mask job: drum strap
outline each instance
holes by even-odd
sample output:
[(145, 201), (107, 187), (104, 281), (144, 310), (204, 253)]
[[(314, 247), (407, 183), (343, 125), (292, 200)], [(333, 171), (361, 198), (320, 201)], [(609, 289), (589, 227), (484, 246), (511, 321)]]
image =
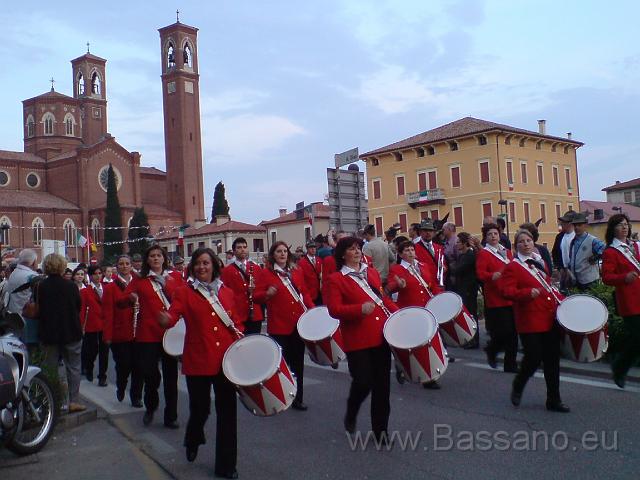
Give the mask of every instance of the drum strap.
[(426, 282), (420, 274), (418, 268), (419, 270), (419, 266), (417, 267), (414, 265), (410, 265), (407, 269), (412, 276), (417, 280), (422, 287), (426, 289), (430, 296), (433, 297), (433, 292), (432, 294), (431, 290)]
[(364, 280), (360, 275), (354, 272), (355, 273), (349, 273), (347, 274), (353, 281), (357, 283), (364, 292), (372, 299), (375, 304), (379, 307), (389, 316), (391, 313), (384, 304), (381, 298), (377, 295), (373, 289), (369, 284), (368, 281)]
[(290, 294), (302, 307), (304, 312), (308, 310), (301, 296), (298, 292), (288, 276), (287, 277), (286, 272), (280, 273), (280, 271), (276, 270), (276, 273), (285, 287), (286, 287)]
[(640, 261), (638, 261), (634, 255), (631, 250), (631, 248), (622, 245), (618, 245), (614, 247), (612, 248), (614, 248), (620, 252), (639, 272), (640, 270)]
[(225, 325), (227, 327), (235, 333), (241, 335), (226, 311), (220, 302), (218, 296), (204, 287), (200, 282), (196, 282), (194, 279), (190, 278), (187, 283), (205, 298), (209, 303), (215, 313)]
[(546, 280), (543, 276), (535, 266), (530, 266), (524, 262), (518, 257), (513, 260), (517, 263), (523, 268), (538, 281), (538, 282), (544, 289), (546, 291), (553, 296), (557, 303), (560, 303), (561, 301), (557, 296), (555, 291), (551, 285)]
[(165, 310), (169, 310), (170, 306), (170, 303), (165, 294), (160, 283), (152, 278), (149, 278), (149, 279), (156, 294), (159, 298), (164, 306)]
[(495, 251), (491, 248), (485, 245), (484, 249), (500, 260), (502, 262), (506, 264), (510, 263), (505, 251), (505, 257), (504, 257)]

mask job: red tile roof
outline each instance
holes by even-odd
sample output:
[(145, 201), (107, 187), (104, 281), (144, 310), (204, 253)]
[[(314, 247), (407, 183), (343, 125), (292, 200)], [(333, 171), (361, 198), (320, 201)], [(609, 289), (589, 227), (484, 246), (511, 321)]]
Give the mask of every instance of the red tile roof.
[(0, 150), (0, 161), (4, 160), (15, 161), (25, 161), (41, 163), (46, 163), (45, 159), (30, 153), (10, 151)]
[(28, 102), (37, 98), (57, 99), (67, 101), (78, 102), (78, 99), (69, 96), (52, 90), (49, 91), (42, 94), (28, 99), (22, 102)]
[[(620, 212), (613, 210), (613, 207), (622, 207), (622, 212), (628, 216), (632, 222), (640, 222), (640, 207), (629, 204), (597, 201), (581, 200), (580, 203), (580, 211), (585, 213), (587, 210), (590, 214), (588, 217), (589, 224), (607, 223), (610, 216)], [(594, 220), (594, 213), (597, 208), (603, 210), (603, 219)]]
[(0, 189), (0, 204), (4, 207), (21, 207), (37, 209), (43, 209), (48, 208), (80, 211), (80, 208), (74, 204), (61, 198), (45, 192), (32, 191), (10, 190)]
[[(263, 233), (267, 230), (259, 225), (254, 225), (232, 220), (221, 225), (209, 224), (204, 225), (199, 228), (191, 227), (186, 229), (184, 233), (184, 238), (222, 233), (232, 232), (241, 233)], [(156, 238), (162, 240), (177, 238), (178, 234), (177, 230), (162, 234), (156, 235)]]
[[(308, 221), (308, 212), (305, 210), (302, 218), (298, 218), (295, 211), (282, 216), (277, 217), (273, 219), (260, 222), (260, 225), (268, 226), (299, 222), (304, 222)], [(312, 203), (313, 215), (314, 218), (330, 218), (330, 207), (320, 202)]]
[(360, 155), (360, 158), (392, 151), (401, 150), (410, 148), (477, 134), (493, 131), (499, 131), (516, 134), (531, 136), (573, 144), (581, 147), (583, 143), (565, 138), (546, 135), (542, 135), (538, 132), (521, 129), (505, 125), (471, 117), (466, 117), (450, 123), (394, 143)]
[(143, 174), (157, 175), (162, 176), (166, 176), (166, 172), (163, 171), (155, 167), (145, 167), (141, 166), (140, 169), (140, 173)]
[(601, 190), (606, 192), (611, 191), (623, 190), (631, 188), (640, 187), (640, 178), (635, 179), (624, 182), (619, 182), (615, 184), (604, 188)]

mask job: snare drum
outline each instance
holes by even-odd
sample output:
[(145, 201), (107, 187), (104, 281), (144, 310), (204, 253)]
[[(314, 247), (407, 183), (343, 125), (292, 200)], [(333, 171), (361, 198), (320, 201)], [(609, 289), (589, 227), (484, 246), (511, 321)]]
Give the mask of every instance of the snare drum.
[(300, 316), (297, 325), (297, 329), (300, 336), (306, 345), (307, 351), (311, 360), (320, 365), (329, 366), (335, 366), (346, 357), (338, 320), (330, 316), (327, 307), (320, 306), (309, 310)]
[(580, 362), (593, 362), (599, 360), (608, 349), (608, 337), (607, 330), (608, 310), (604, 303), (594, 296), (583, 294), (577, 294), (568, 297), (561, 302), (556, 313), (558, 322), (562, 328), (562, 354), (568, 359)]
[(463, 346), (474, 338), (477, 328), (476, 322), (463, 304), (462, 298), (456, 293), (447, 291), (436, 295), (427, 302), (426, 307), (434, 316), (439, 324), (440, 330), (446, 344), (456, 346)]
[(297, 383), (282, 355), (281, 349), (275, 340), (265, 334), (257, 334), (243, 337), (229, 346), (223, 358), (222, 367), (224, 373), (228, 380), (236, 386), (241, 400), (245, 407), (256, 416), (270, 416), (286, 410), (293, 403), (297, 390)]
[(395, 312), (386, 321), (383, 332), (385, 339), (390, 346), (396, 360), (401, 366), (404, 371), (406, 378), (413, 382), (420, 383), (436, 380), (443, 375), (448, 365), (448, 356), (438, 331), (438, 325), (434, 315), (425, 308), (419, 307), (406, 307)]
[(183, 355), (184, 342), (186, 330), (186, 326), (184, 321), (181, 317), (176, 324), (171, 328), (165, 331), (162, 342), (163, 348), (167, 354), (176, 357)]

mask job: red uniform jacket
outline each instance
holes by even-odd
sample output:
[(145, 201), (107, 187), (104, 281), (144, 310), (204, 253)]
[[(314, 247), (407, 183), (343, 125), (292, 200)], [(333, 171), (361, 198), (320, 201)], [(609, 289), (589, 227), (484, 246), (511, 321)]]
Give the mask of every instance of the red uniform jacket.
[[(503, 272), (507, 264), (502, 261), (493, 254), (483, 248), (478, 251), (476, 255), (476, 276), (483, 284), (483, 290), (485, 302), (485, 307), (491, 308), (511, 306), (512, 302), (502, 296), (502, 294), (497, 284), (499, 280), (495, 281), (491, 278), (495, 272)], [(507, 258), (511, 261), (513, 258), (511, 251), (507, 250)]]
[(640, 315), (640, 278), (636, 278), (634, 282), (627, 284), (624, 280), (628, 273), (637, 270), (624, 256), (624, 255), (615, 248), (609, 247), (603, 251), (602, 275), (602, 279), (605, 284), (615, 286), (615, 295), (618, 314), (624, 317), (636, 315)]
[[(249, 305), (248, 288), (249, 284), (248, 277), (245, 277), (239, 268), (234, 264), (228, 264), (222, 271), (220, 278), (225, 285), (232, 290), (234, 294), (235, 316), (235, 322), (243, 323), (248, 319), (249, 313)], [(255, 299), (255, 291), (254, 289), (253, 321), (263, 321), (262, 309)], [(254, 262), (248, 261), (248, 266), (251, 270), (255, 285), (261, 273), (262, 268)]]
[[(105, 322), (105, 327), (103, 333), (104, 340), (115, 343), (129, 342), (134, 340), (134, 308), (126, 300), (124, 293), (126, 289), (126, 285), (117, 278), (105, 288), (103, 298), (103, 310)], [(119, 308), (119, 304), (124, 306)]]
[[(369, 296), (351, 277), (335, 271), (327, 280), (328, 286), (325, 290), (328, 294), (327, 298), (323, 298), (331, 316), (339, 320), (346, 352), (381, 346), (384, 342), (383, 329), (388, 315), (377, 305), (371, 314), (364, 316), (362, 312), (362, 304), (373, 301)], [(381, 280), (378, 272), (371, 265), (367, 270), (367, 281), (376, 292), (381, 290)], [(383, 295), (383, 303), (391, 313), (399, 309), (389, 297)]]
[[(323, 303), (325, 295), (329, 294), (324, 292), (329, 284), (328, 278), (329, 279), (331, 275), (337, 271), (335, 259), (333, 255), (325, 257), (322, 261), (322, 287)], [(373, 266), (372, 258), (362, 253), (362, 262), (368, 265)]]
[[(290, 293), (280, 279), (278, 274), (270, 269), (264, 268), (257, 280), (256, 288), (254, 295), (256, 302), (266, 304), (267, 312), (267, 332), (272, 335), (290, 335), (296, 328), (298, 319), (304, 313), (304, 309), (300, 304)], [(302, 298), (304, 303), (307, 308), (313, 308), (314, 305), (305, 286), (303, 274), (299, 268), (293, 268), (291, 271), (291, 281), (299, 294)], [(270, 286), (274, 286), (277, 290), (276, 294), (266, 301), (266, 292)]]
[[(394, 264), (390, 266), (387, 286), (387, 290), (391, 292), (398, 292), (397, 306), (400, 308), (412, 306), (424, 307), (428, 301), (433, 297), (426, 291), (418, 280), (403, 266), (399, 264)], [(442, 292), (442, 288), (438, 284), (435, 274), (424, 264), (418, 262), (419, 269), (419, 273), (428, 286), (431, 292), (434, 296)], [(395, 279), (396, 276), (406, 281), (406, 288), (399, 289)]]
[[(236, 335), (224, 324), (214, 311), (208, 300), (190, 286), (183, 284), (174, 292), (169, 313), (171, 317), (170, 327), (174, 326), (180, 317), (184, 318), (186, 330), (182, 360), (182, 372), (186, 375), (196, 375), (209, 376), (216, 375), (220, 371), (224, 354), (229, 346), (237, 339)], [(234, 293), (227, 287), (223, 285), (218, 292), (220, 302), (240, 331), (243, 325), (235, 323), (234, 316)]]
[[(533, 275), (526, 271), (524, 267), (516, 261), (513, 261), (505, 267), (502, 277), (498, 281), (498, 287), (504, 297), (513, 301), (513, 308), (517, 333), (536, 333), (550, 331), (553, 327), (556, 317), (557, 303), (553, 296), (549, 294)], [(530, 296), (533, 288), (540, 289), (540, 295), (534, 299)], [(550, 284), (549, 274), (540, 272)], [(560, 299), (564, 298), (557, 294)]]
[(438, 259), (441, 258), (445, 273), (447, 269), (445, 253), (442, 245), (432, 242), (433, 247), (434, 249), (435, 259), (421, 241), (414, 243), (414, 245), (417, 260), (425, 265), (437, 275), (438, 263)]
[(298, 262), (298, 267), (302, 270), (304, 277), (305, 284), (311, 298), (315, 300), (320, 293), (320, 278), (321, 278), (323, 262), (318, 256), (315, 256), (315, 261), (312, 263), (307, 255), (303, 255)]
[[(117, 303), (121, 306), (133, 306), (128, 297), (132, 293), (137, 293), (139, 301), (139, 309), (137, 328), (135, 342), (148, 343), (161, 342), (165, 331), (158, 323), (158, 313), (165, 309), (163, 303), (153, 288), (152, 282), (149, 278), (135, 277), (127, 287), (124, 293), (124, 297), (122, 301)], [(172, 272), (166, 282), (164, 290), (167, 298), (170, 302), (174, 292), (185, 283), (179, 273), (175, 272), (175, 276)]]
[[(103, 301), (95, 290), (92, 285), (80, 290), (81, 298), (81, 304), (80, 321), (83, 328), (83, 332), (87, 333), (103, 331), (104, 326)], [(104, 297), (105, 286), (103, 284), (103, 299)]]

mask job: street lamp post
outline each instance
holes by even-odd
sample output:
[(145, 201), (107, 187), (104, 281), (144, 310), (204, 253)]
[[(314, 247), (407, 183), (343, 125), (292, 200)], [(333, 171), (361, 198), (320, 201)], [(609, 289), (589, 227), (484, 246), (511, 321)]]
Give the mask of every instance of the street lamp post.
[[(510, 238), (509, 225), (509, 217), (508, 210), (507, 206), (508, 204), (507, 200), (503, 199), (502, 199), (497, 202), (500, 206), (501, 210), (501, 214), (503, 213), (504, 215), (506, 227), (506, 233), (508, 238)], [(504, 213), (503, 211), (504, 208)]]

